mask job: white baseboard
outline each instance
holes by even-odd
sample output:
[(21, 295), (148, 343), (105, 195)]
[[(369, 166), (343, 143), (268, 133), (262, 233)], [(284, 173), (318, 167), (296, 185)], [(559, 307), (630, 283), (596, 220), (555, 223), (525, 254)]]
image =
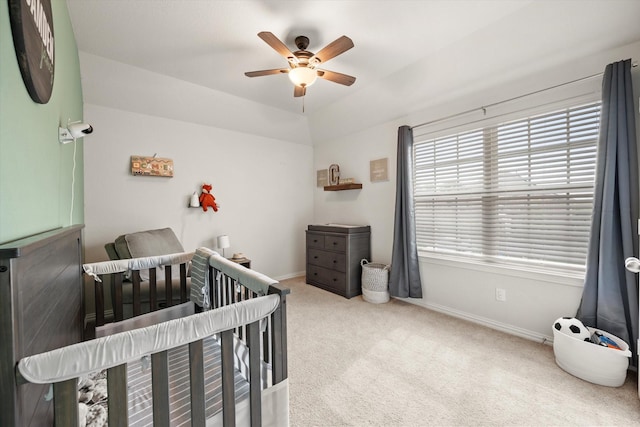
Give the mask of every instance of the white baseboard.
[(282, 276), (274, 277), (272, 278), (279, 281), (280, 281), (297, 277), (304, 276), (306, 275), (306, 271), (302, 271), (300, 272), (296, 272), (287, 274)]
[(548, 345), (553, 344), (553, 337), (548, 335), (541, 334), (537, 332), (513, 326), (513, 325), (502, 323), (491, 319), (461, 311), (437, 304), (431, 303), (418, 304), (408, 299), (401, 299), (401, 300), (433, 310), (454, 317), (462, 319), (494, 329), (503, 332)]

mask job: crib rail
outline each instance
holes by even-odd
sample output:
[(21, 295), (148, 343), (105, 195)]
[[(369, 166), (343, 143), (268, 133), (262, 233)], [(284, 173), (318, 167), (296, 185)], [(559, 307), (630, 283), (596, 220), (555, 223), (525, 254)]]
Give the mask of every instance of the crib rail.
[[(155, 311), (188, 301), (189, 297), (188, 281), (187, 276), (188, 265), (193, 256), (193, 252), (187, 252), (158, 256), (84, 264), (83, 267), (86, 274), (93, 278), (95, 293), (95, 326), (100, 327), (110, 322), (118, 322), (132, 316), (125, 316), (125, 307), (130, 304), (132, 315), (135, 317), (150, 311)], [(157, 270), (164, 271), (164, 306), (161, 306), (158, 289), (158, 275)], [(148, 308), (144, 310), (143, 298), (141, 274), (147, 270), (149, 278), (145, 283), (144, 299), (148, 301)], [(124, 294), (125, 287), (129, 287), (132, 297), (130, 303), (125, 301)], [(105, 302), (107, 294), (111, 300), (111, 313), (107, 308)], [(174, 297), (173, 290), (179, 282), (179, 298)], [(172, 271), (179, 268), (179, 277), (175, 278)]]
[[(226, 305), (249, 300), (268, 294), (275, 294), (279, 296), (281, 301), (280, 307), (268, 319), (265, 330), (260, 334), (262, 354), (263, 360), (271, 365), (272, 384), (276, 384), (288, 377), (287, 366), (286, 299), (289, 289), (280, 287), (277, 282), (259, 273), (251, 272), (243, 266), (220, 257), (213, 257), (209, 258), (210, 296), (213, 309)], [(235, 335), (240, 341), (247, 343), (247, 338), (250, 333), (248, 325), (239, 325), (234, 331)]]
[[(220, 334), (222, 361), (222, 410), (223, 426), (236, 425), (234, 378), (234, 361), (244, 357), (240, 365), (249, 367), (243, 374), (249, 379), (250, 418), (252, 425), (260, 425), (262, 389), (277, 385), (287, 379), (287, 355), (286, 296), (290, 290), (279, 286), (277, 281), (233, 262), (206, 248), (200, 248), (194, 253), (181, 253), (162, 256), (84, 264), (84, 272), (94, 280), (96, 300), (96, 336), (103, 336), (160, 323), (197, 313), (214, 312), (241, 304), (253, 304), (267, 297), (277, 297), (278, 303), (276, 309), (259, 322), (240, 322)], [(166, 408), (166, 352), (157, 352), (152, 358), (153, 374), (153, 407)], [(193, 394), (204, 392), (202, 359), (202, 340), (189, 343), (191, 362), (190, 382)], [(122, 387), (126, 387), (126, 370), (120, 365), (108, 369), (109, 396), (123, 396)], [(159, 305), (156, 293), (156, 269), (165, 270), (165, 307)], [(148, 270), (148, 310), (144, 310), (141, 303), (142, 286), (139, 271)], [(192, 425), (204, 425), (203, 403), (196, 398), (192, 412)], [(122, 289), (129, 285), (131, 293), (132, 317), (124, 315), (126, 304)], [(172, 297), (171, 288), (177, 279), (180, 284), (180, 298), (177, 303)], [(208, 306), (198, 307), (202, 302), (201, 290), (196, 288), (203, 282), (207, 291)], [(54, 394), (70, 393), (70, 385), (61, 382), (54, 389)], [(109, 421), (112, 425), (111, 404), (115, 407), (119, 418), (122, 405), (126, 408), (126, 401), (110, 403)], [(157, 419), (154, 411), (154, 425), (165, 425), (165, 414), (159, 414)], [(260, 374), (265, 363), (270, 367), (270, 377), (265, 380)], [(106, 295), (111, 295), (113, 311), (109, 313), (104, 303)], [(237, 355), (238, 342), (248, 350), (242, 355)], [(180, 279), (174, 278), (171, 271), (179, 265)], [(192, 278), (186, 278), (192, 260)], [(125, 277), (131, 277), (131, 282), (125, 282)]]
[[(16, 370), (16, 381), (20, 385), (30, 382), (40, 384), (53, 383), (55, 425), (78, 426), (77, 380), (80, 376), (106, 368), (109, 399), (108, 406), (109, 426), (127, 425), (128, 421), (126, 398), (126, 363), (133, 361), (150, 354), (152, 367), (153, 413), (154, 426), (170, 426), (167, 350), (188, 344), (190, 357), (191, 397), (191, 421), (194, 426), (205, 426), (204, 373), (202, 350), (204, 338), (219, 333), (221, 339), (223, 400), (223, 426), (235, 426), (234, 366), (233, 361), (233, 330), (246, 325), (248, 329), (248, 341), (250, 348), (259, 348), (257, 332), (261, 321), (281, 309), (282, 299), (274, 294), (265, 297), (234, 303), (216, 310), (212, 310), (182, 318), (69, 346), (21, 359)], [(260, 390), (250, 385), (251, 425), (258, 426), (262, 424)], [(259, 352), (251, 351), (252, 377), (259, 369), (253, 370), (253, 366), (259, 366)], [(257, 382), (251, 377), (251, 384)]]

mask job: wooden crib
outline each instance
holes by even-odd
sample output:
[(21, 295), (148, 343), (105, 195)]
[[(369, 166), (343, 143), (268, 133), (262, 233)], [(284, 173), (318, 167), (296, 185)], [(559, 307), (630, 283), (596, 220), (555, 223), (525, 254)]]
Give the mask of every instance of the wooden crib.
[[(232, 262), (204, 247), (194, 252), (83, 265), (84, 271), (94, 280), (96, 313), (95, 339), (20, 359), (16, 372), (17, 384), (53, 384), (54, 418), (55, 425), (73, 426), (80, 425), (78, 414), (78, 379), (97, 371), (106, 371), (108, 426), (139, 425), (169, 426), (187, 422), (194, 426), (215, 425), (288, 425), (287, 339), (286, 330), (286, 296), (289, 291), (280, 287), (276, 281)], [(149, 387), (137, 395), (150, 396), (150, 402), (132, 408), (131, 397), (136, 391), (131, 372), (142, 372), (144, 363), (148, 365)], [(180, 281), (180, 302), (173, 306), (172, 286), (164, 286), (166, 306), (159, 307), (156, 289), (157, 269), (164, 273), (165, 283)], [(140, 276), (131, 271), (147, 270), (149, 279), (145, 287), (149, 313), (144, 313)], [(125, 307), (123, 292), (132, 292), (132, 307)], [(183, 393), (188, 395), (188, 404), (178, 403), (177, 395)]]

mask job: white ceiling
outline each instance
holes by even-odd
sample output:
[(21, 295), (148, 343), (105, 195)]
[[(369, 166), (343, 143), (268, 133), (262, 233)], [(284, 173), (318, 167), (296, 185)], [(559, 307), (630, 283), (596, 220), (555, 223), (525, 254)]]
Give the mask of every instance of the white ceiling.
[[(406, 78), (426, 69), (450, 64), (432, 64), (429, 59), (438, 57), (438, 53), (466, 44), (472, 48), (477, 33), (486, 41), (488, 33), (504, 47), (506, 40), (520, 59), (533, 62), (543, 53), (562, 58), (563, 53), (594, 45), (601, 49), (640, 40), (640, 0), (411, 0), (367, 1), (327, 0), (323, 1), (195, 0), (67, 0), (70, 15), (79, 51), (117, 61), (302, 115), (302, 99), (293, 97), (293, 86), (283, 74), (248, 79), (243, 72), (287, 66), (286, 61), (256, 35), (261, 31), (270, 31), (295, 51), (293, 39), (300, 34), (310, 37), (309, 50), (316, 52), (341, 35), (348, 35), (356, 47), (327, 62), (323, 68), (355, 76), (356, 81), (351, 88), (319, 79), (307, 92), (304, 104), (307, 115), (359, 93), (358, 99), (369, 99), (361, 95), (369, 89), (396, 85), (401, 89), (409, 83)], [(490, 47), (484, 46), (488, 61), (504, 61), (505, 70), (509, 69), (510, 52), (492, 55)], [(459, 66), (474, 67), (459, 56)]]

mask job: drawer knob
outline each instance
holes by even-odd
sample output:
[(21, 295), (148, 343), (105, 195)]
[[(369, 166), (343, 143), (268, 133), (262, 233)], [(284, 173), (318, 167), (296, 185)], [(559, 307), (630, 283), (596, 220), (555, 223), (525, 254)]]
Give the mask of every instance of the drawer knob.
[(319, 241), (317, 240), (313, 240), (314, 243), (317, 243)]
[(337, 245), (337, 241), (336, 243), (335, 241), (331, 244), (336, 245)]
[(333, 260), (334, 265), (336, 262), (337, 264), (337, 260)]
[(314, 256), (314, 259), (317, 259), (318, 257), (319, 256)]

